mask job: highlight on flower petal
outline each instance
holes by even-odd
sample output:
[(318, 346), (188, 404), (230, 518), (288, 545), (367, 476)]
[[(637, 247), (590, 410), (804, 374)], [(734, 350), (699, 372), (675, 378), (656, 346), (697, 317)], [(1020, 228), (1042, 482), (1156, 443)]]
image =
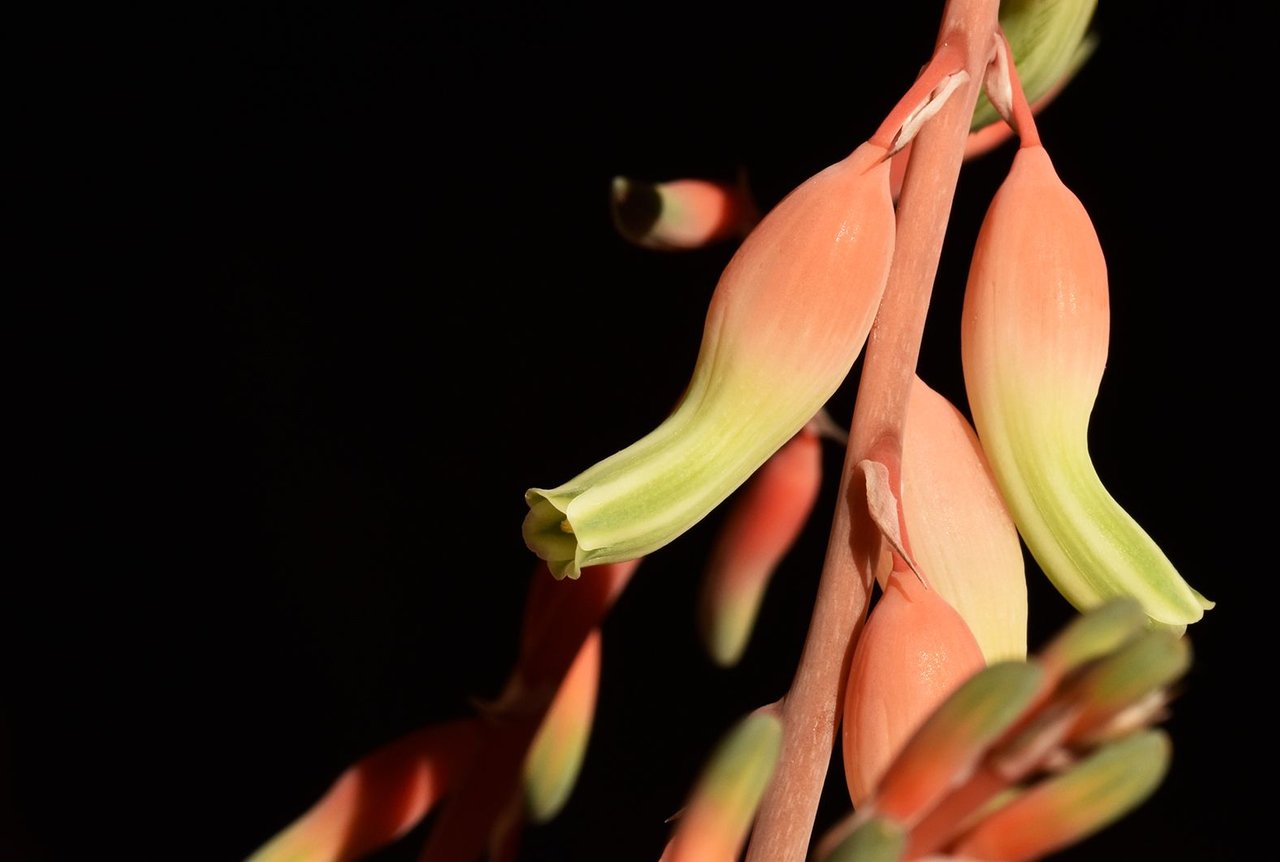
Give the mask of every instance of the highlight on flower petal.
[(890, 576), (885, 590), (871, 610), (852, 657), (847, 680), (842, 723), (842, 752), (849, 792), (855, 808), (869, 798), (892, 761), (930, 714), (974, 673), (986, 665), (978, 643), (960, 616), (937, 591), (923, 584), (914, 573), (894, 571)]
[(810, 422), (768, 459), (728, 503), (730, 507), (712, 546), (698, 601), (699, 634), (712, 660), (724, 668), (736, 664), (745, 650), (766, 589), (775, 570), (799, 536), (816, 502), (822, 478), (822, 440)]
[(619, 176), (613, 179), (611, 190), (611, 213), (615, 227), (623, 238), (642, 247), (664, 251), (697, 249), (717, 242), (744, 237), (759, 220), (759, 213), (743, 179), (733, 183), (710, 179), (690, 178), (652, 183)]
[(774, 770), (781, 747), (782, 723), (770, 708), (765, 708), (754, 712), (741, 720), (725, 734), (708, 760), (685, 806), (678, 817), (673, 835), (662, 857), (662, 862), (734, 862), (744, 845), (761, 799)]
[(474, 720), (467, 719), (432, 725), (378, 749), (344, 771), (315, 805), (250, 856), (246, 862), (349, 862), (387, 844), (409, 831), (434, 807), (473, 758), (480, 737)]
[(987, 663), (1026, 656), (1027, 647), (1027, 591), (1023, 553), (1019, 537), (976, 434), (960, 411), (917, 376), (911, 390), (903, 439), (901, 479), (904, 517), (914, 560), (928, 575), (929, 581), (965, 621), (979, 643)]
[(601, 655), (601, 635), (598, 629), (588, 635), (559, 688), (527, 753), (524, 766), (525, 797), (530, 820), (535, 823), (547, 823), (560, 812), (567, 801), (582, 767), (593, 723), (599, 683)]
[(1083, 205), (1059, 179), (1042, 146), (1025, 146), (1018, 150), (1007, 178), (997, 192), (980, 229), (965, 294), (962, 327), (962, 361), (966, 388), (978, 435), (1022, 538), (1046, 575), (1073, 605), (1082, 611), (1115, 596), (1130, 595), (1139, 600), (1152, 621), (1180, 632), (1213, 605), (1188, 585), (1156, 543), (1107, 491), (1094, 469), (1088, 450), (1088, 425), (1107, 357), (1110, 320), (1106, 265), (1096, 232)]
[[(999, 23), (1010, 45), (1026, 99), (1038, 110), (1071, 80), (1097, 48), (1097, 38), (1088, 31), (1097, 7), (1097, 0), (1003, 0), (1000, 5)], [(1000, 116), (985, 93), (980, 94), (970, 129), (975, 132), (1000, 122)]]
[(863, 346), (884, 289), (893, 248), (894, 212), (889, 191), (887, 149), (869, 142), (792, 190), (751, 232), (728, 263), (713, 294), (692, 379), (675, 411), (648, 435), (555, 488), (531, 488), (525, 495), (529, 509), (523, 527), (525, 541), (557, 577), (577, 577), (582, 567), (631, 559), (657, 550), (687, 531), (734, 491), (818, 412), (846, 377)]
[(1018, 862), (1037, 859), (1089, 837), (1134, 809), (1152, 794), (1164, 778), (1170, 762), (1171, 744), (1165, 732), (1149, 729), (1105, 745), (1063, 773), (1040, 782), (988, 816), (954, 846), (953, 854), (961, 858)]

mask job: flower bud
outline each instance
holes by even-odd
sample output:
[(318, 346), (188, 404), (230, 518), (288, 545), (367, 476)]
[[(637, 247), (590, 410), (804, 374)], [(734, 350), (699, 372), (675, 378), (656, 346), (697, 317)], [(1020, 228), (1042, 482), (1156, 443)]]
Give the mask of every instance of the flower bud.
[(619, 176), (612, 183), (611, 212), (615, 226), (621, 236), (637, 246), (664, 251), (687, 250), (746, 235), (758, 220), (758, 212), (743, 182), (732, 184), (720, 181), (692, 178), (655, 183), (647, 183)]
[(567, 801), (582, 766), (593, 722), (599, 683), (601, 655), (601, 634), (597, 628), (588, 635), (553, 699), (526, 756), (524, 767), (525, 796), (530, 819), (535, 823), (546, 823), (556, 816)]
[(677, 408), (653, 432), (556, 488), (528, 490), (525, 497), (530, 509), (523, 526), (524, 540), (557, 577), (577, 577), (583, 566), (633, 559), (662, 547), (692, 527), (737, 488), (820, 410), (846, 377), (863, 346), (883, 292), (892, 255), (895, 223), (888, 181), (887, 149), (867, 142), (844, 159), (813, 176), (789, 194), (753, 230), (730, 260), (711, 298), (700, 349), (691, 380)]
[(744, 651), (771, 576), (804, 527), (819, 493), (822, 471), (821, 438), (808, 425), (776, 452), (749, 480), (734, 499), (713, 545), (699, 599), (699, 630), (706, 649), (718, 666), (735, 665)]
[(849, 790), (855, 808), (870, 797), (890, 763), (933, 710), (984, 664), (981, 649), (962, 618), (937, 591), (926, 586), (912, 573), (892, 572), (884, 593), (873, 607), (853, 653), (845, 694), (842, 731), (843, 757)]
[(771, 777), (781, 748), (782, 723), (776, 715), (764, 710), (758, 710), (737, 723), (722, 739), (709, 759), (677, 821), (676, 827), (661, 862), (734, 862), (743, 847), (761, 799)]
[(1165, 732), (1150, 729), (1108, 744), (1063, 773), (1040, 782), (987, 816), (951, 849), (956, 858), (1021, 862), (1039, 859), (1086, 838), (1128, 813), (1151, 795), (1163, 779), (1170, 763), (1171, 745)]

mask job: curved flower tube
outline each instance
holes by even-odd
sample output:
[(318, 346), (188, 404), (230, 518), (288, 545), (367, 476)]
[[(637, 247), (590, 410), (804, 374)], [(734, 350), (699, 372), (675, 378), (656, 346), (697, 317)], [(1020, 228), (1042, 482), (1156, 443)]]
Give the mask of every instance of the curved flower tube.
[(869, 142), (797, 187), (760, 222), (731, 258), (712, 296), (693, 377), (675, 411), (650, 434), (558, 487), (526, 491), (529, 510), (523, 525), (524, 540), (558, 578), (576, 578), (584, 566), (627, 560), (655, 551), (688, 530), (727, 497), (812, 418), (843, 382), (864, 344), (885, 286), (893, 249), (894, 217), (886, 147)]
[(978, 435), (1021, 535), (1044, 572), (1067, 599), (1080, 610), (1101, 604), (1107, 598), (1128, 594), (1138, 598), (1151, 621), (1180, 631), (1214, 606), (1185, 582), (1157, 544), (1108, 493), (1094, 469), (1088, 450), (1088, 425), (1107, 357), (1110, 318), (1106, 263), (1090, 218), (1078, 198), (1060, 181), (1043, 146), (1023, 143), (981, 226), (965, 292), (962, 328), (962, 359), (966, 388)]

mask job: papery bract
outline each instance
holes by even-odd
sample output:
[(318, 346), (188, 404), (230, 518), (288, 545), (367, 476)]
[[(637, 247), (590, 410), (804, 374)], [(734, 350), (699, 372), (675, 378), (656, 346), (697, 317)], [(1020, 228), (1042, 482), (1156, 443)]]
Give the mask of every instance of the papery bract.
[(577, 577), (581, 567), (634, 558), (658, 549), (688, 530), (737, 488), (821, 409), (845, 378), (863, 346), (883, 292), (893, 248), (894, 214), (888, 185), (889, 167), (886, 148), (866, 142), (844, 159), (813, 176), (785, 198), (752, 231), (729, 262), (712, 296), (693, 376), (674, 412), (650, 434), (556, 488), (529, 490), (525, 496), (530, 509), (523, 526), (524, 539), (558, 577)]
[(1043, 146), (1025, 146), (1017, 152), (1007, 178), (996, 193), (979, 232), (965, 295), (962, 328), (962, 354), (965, 382), (977, 432), (1022, 537), (1047, 576), (1072, 604), (1083, 610), (1125, 593), (1137, 598), (1153, 621), (1180, 630), (1213, 605), (1188, 586), (1155, 542), (1108, 493), (1094, 469), (1088, 450), (1088, 425), (1107, 357), (1110, 318), (1107, 273), (1101, 246), (1085, 208), (1058, 177)]

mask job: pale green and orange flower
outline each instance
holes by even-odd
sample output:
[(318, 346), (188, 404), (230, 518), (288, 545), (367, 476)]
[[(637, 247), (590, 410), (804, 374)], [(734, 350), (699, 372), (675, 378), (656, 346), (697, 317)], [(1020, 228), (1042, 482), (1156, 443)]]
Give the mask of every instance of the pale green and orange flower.
[(621, 236), (638, 246), (663, 251), (680, 251), (700, 248), (715, 243), (745, 237), (759, 220), (759, 212), (742, 178), (733, 183), (714, 179), (690, 178), (651, 182), (619, 176), (612, 180), (610, 204), (614, 225)]
[(1094, 469), (1088, 450), (1089, 421), (1107, 358), (1110, 321), (1107, 269), (1099, 240), (1084, 206), (1059, 178), (1043, 146), (1023, 144), (984, 219), (975, 248), (963, 307), (962, 356), (966, 388), (978, 435), (1017, 526), (1031, 553), (1058, 590), (1078, 609), (1092, 608), (1111, 596), (1130, 595), (1138, 599), (1153, 622), (1179, 631), (1199, 619), (1213, 604), (1189, 586), (1157, 544), (1108, 492)]
[(710, 657), (720, 666), (735, 665), (744, 653), (765, 592), (777, 566), (798, 538), (816, 502), (822, 479), (822, 440), (811, 422), (774, 454), (739, 491), (714, 541), (699, 596), (698, 613), (699, 632)]
[(529, 749), (524, 766), (524, 784), (527, 809), (532, 823), (550, 822), (564, 807), (582, 768), (593, 723), (600, 676), (601, 650), (601, 632), (597, 629), (589, 634), (565, 676)]
[(822, 408), (845, 378), (864, 345), (884, 288), (893, 251), (894, 221), (886, 147), (869, 142), (797, 187), (757, 225), (730, 260), (713, 294), (692, 379), (675, 411), (651, 433), (556, 488), (531, 488), (525, 495), (530, 509), (523, 526), (524, 540), (557, 577), (577, 577), (582, 567), (630, 559), (655, 551), (687, 531), (735, 490)]
[(726, 733), (706, 763), (684, 807), (676, 817), (676, 827), (659, 862), (734, 862), (745, 844), (758, 806), (775, 767), (781, 748), (782, 725), (777, 715), (766, 707), (742, 719)]

